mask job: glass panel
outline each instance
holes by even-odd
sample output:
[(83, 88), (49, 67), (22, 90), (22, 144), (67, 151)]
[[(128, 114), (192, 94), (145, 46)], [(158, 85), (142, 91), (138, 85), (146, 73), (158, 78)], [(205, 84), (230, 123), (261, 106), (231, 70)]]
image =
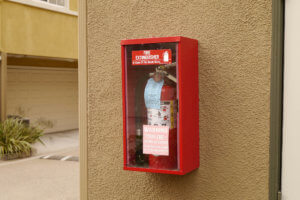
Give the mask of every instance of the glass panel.
[(49, 3), (54, 4), (56, 4), (56, 0), (49, 0)]
[(177, 109), (177, 92), (176, 75), (177, 43), (160, 43), (158, 44), (152, 44), (130, 45), (126, 46), (125, 76), (126, 84), (126, 106), (127, 138), (127, 166), (159, 169), (178, 170), (179, 163), (178, 152)]
[(57, 0), (57, 5), (64, 6), (65, 6), (65, 0)]

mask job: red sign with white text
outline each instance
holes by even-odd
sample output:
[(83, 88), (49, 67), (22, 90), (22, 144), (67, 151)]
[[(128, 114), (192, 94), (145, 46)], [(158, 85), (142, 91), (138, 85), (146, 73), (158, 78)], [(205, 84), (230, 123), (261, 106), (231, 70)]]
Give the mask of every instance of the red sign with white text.
[(132, 65), (152, 65), (167, 64), (171, 64), (172, 62), (172, 56), (171, 49), (162, 49), (158, 50), (146, 50), (132, 51)]

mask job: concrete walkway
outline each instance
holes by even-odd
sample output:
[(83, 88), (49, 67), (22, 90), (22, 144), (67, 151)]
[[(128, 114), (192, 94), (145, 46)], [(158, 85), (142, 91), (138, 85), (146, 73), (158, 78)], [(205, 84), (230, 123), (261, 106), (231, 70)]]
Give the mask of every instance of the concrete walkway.
[(61, 160), (39, 159), (42, 157), (49, 156), (58, 156), (63, 157), (74, 156), (78, 156), (79, 151), (78, 144), (79, 143), (77, 130), (69, 132), (44, 135), (43, 140), (46, 144), (46, 146), (35, 145), (37, 152), (35, 156), (28, 158), (9, 161), (0, 161), (0, 199), (3, 200), (79, 200), (79, 162), (75, 161), (60, 159)]
[(45, 134), (45, 135), (41, 137), (41, 139), (45, 144), (45, 145), (38, 143), (33, 144), (33, 148), (35, 153), (34, 155), (41, 155), (53, 152), (80, 146), (79, 145), (79, 139), (78, 130), (74, 130), (70, 131), (54, 133)]

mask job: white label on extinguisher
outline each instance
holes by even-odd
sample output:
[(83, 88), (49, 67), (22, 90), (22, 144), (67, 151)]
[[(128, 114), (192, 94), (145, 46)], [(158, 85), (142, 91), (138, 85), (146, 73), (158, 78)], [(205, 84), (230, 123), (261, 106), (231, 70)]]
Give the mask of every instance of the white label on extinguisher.
[(177, 124), (176, 117), (176, 110), (175, 101), (161, 101), (160, 104), (160, 109), (147, 109), (147, 113), (148, 125), (166, 126), (170, 127), (170, 129), (176, 128), (176, 122)]
[(147, 154), (160, 155), (168, 156), (169, 154), (169, 127), (167, 126), (157, 126), (147, 125), (143, 125), (143, 154)]

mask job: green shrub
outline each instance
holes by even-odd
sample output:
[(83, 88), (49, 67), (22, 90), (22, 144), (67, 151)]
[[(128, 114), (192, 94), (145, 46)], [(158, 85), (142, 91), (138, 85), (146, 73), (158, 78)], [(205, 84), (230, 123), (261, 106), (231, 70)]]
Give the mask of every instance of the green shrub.
[(1, 123), (0, 124), (0, 158), (2, 158), (6, 156), (7, 155), (16, 154), (14, 155), (30, 154), (31, 150), (31, 144), (32, 144), (38, 141), (39, 142), (43, 144), (43, 143), (40, 139), (40, 138), (43, 134), (43, 130), (40, 129), (36, 127), (26, 125), (26, 124), (22, 123), (22, 120), (18, 119), (8, 119)]

